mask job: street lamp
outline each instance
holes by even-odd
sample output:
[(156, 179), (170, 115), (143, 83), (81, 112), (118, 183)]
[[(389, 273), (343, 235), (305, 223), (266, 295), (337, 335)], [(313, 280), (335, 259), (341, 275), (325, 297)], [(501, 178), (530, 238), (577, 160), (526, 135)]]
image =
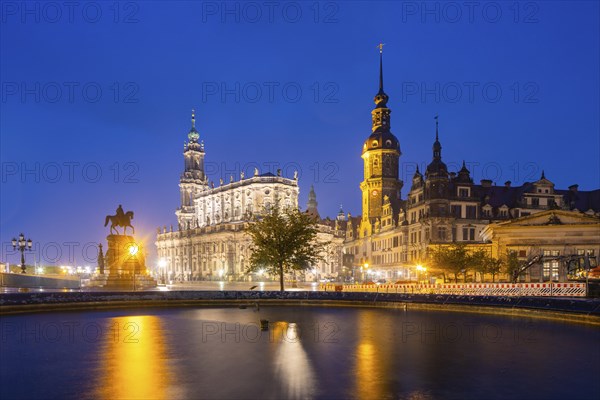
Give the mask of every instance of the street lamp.
[(420, 276), (421, 278), (421, 272), (426, 272), (427, 269), (421, 265), (417, 265), (416, 268), (418, 272), (418, 283), (422, 282), (421, 281)]
[(21, 266), (22, 272), (20, 273), (26, 273), (26, 269), (24, 255), (24, 251), (27, 250), (31, 251), (32, 247), (32, 242), (29, 238), (26, 242), (24, 235), (21, 233), (18, 240), (14, 238), (12, 240), (12, 245), (14, 249), (18, 248), (21, 253)]
[(167, 263), (167, 260), (164, 258), (160, 258), (158, 262), (159, 270), (160, 276), (161, 274), (162, 281), (166, 283), (166, 279), (165, 275)]

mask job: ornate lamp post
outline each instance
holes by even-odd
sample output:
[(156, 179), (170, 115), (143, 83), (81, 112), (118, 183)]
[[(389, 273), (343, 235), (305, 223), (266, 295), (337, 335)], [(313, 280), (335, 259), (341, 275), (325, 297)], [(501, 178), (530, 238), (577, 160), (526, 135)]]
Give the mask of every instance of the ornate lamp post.
[(14, 249), (18, 248), (21, 253), (21, 266), (22, 272), (20, 273), (26, 273), (26, 269), (24, 256), (24, 252), (27, 248), (27, 250), (31, 251), (32, 247), (32, 242), (29, 238), (26, 242), (24, 235), (21, 233), (18, 240), (14, 238), (12, 240), (12, 245)]

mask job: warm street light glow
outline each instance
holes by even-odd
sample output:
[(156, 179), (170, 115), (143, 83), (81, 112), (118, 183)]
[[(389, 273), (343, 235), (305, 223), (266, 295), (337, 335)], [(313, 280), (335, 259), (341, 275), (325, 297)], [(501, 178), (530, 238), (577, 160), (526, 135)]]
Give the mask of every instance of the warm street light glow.
[(138, 252), (139, 250), (139, 246), (138, 248), (137, 244), (131, 244), (128, 249), (131, 256), (135, 256)]
[(161, 268), (165, 268), (167, 265), (167, 260), (164, 258), (160, 258), (158, 262), (158, 266)]

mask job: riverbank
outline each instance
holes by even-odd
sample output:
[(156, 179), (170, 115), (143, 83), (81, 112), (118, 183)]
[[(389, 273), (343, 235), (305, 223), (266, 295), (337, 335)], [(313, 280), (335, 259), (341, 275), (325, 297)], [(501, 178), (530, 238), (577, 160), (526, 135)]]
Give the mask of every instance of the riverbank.
[(119, 308), (210, 306), (233, 307), (253, 305), (258, 301), (261, 306), (277, 305), (349, 307), (375, 307), (398, 308), (406, 310), (430, 310), (454, 312), (469, 312), (527, 317), (558, 319), (600, 325), (600, 298), (565, 298), (466, 296), (382, 293), (307, 292), (249, 291), (153, 291), (151, 292), (93, 292), (9, 293), (0, 295), (0, 315), (5, 315), (35, 312), (46, 312)]

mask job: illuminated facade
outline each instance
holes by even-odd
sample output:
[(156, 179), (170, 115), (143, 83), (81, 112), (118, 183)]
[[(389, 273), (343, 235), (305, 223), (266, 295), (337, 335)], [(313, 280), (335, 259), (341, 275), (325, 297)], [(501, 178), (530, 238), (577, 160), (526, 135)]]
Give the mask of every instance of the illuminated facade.
[[(364, 168), (364, 179), (360, 185), (362, 196), (362, 216), (349, 218), (342, 224), (345, 231), (344, 255), (344, 267), (355, 270), (377, 271), (381, 274), (377, 277), (398, 280), (415, 279), (415, 267), (426, 260), (428, 248), (433, 245), (460, 242), (475, 245), (494, 240), (490, 234), (481, 236), (491, 223), (513, 220), (549, 210), (559, 210), (583, 215), (596, 221), (596, 229), (600, 224), (600, 190), (588, 191), (579, 191), (577, 185), (573, 185), (567, 190), (559, 190), (543, 173), (538, 181), (517, 187), (508, 182), (501, 186), (493, 185), (491, 180), (484, 180), (475, 185), (464, 162), (459, 172), (449, 172), (442, 158), (442, 148), (437, 115), (435, 125), (435, 140), (432, 147), (432, 159), (423, 174), (417, 168), (405, 200), (399, 195), (404, 183), (398, 179), (398, 162), (401, 154), (399, 141), (391, 132), (391, 111), (387, 106), (388, 98), (383, 89), (382, 55), (380, 51), (380, 76), (379, 91), (375, 97), (375, 108), (372, 112), (372, 133), (363, 144), (362, 153)], [(556, 236), (554, 245), (577, 246), (576, 226), (562, 228), (571, 232), (569, 240)], [(599, 245), (589, 247), (596, 258)], [(520, 227), (520, 235), (532, 228)]]
[[(161, 278), (171, 281), (218, 280), (237, 280), (246, 279), (245, 271), (248, 267), (251, 241), (249, 236), (244, 232), (253, 215), (271, 207), (290, 208), (297, 208), (299, 191), (297, 177), (290, 179), (282, 176), (279, 170), (276, 175), (268, 172), (261, 174), (256, 169), (252, 177), (245, 177), (243, 172), (237, 182), (232, 175), (226, 184), (221, 178), (218, 187), (207, 179), (204, 168), (204, 145), (195, 126), (195, 116), (192, 112), (192, 124), (184, 150), (184, 171), (181, 176), (179, 185), (181, 201), (180, 207), (176, 211), (178, 225), (176, 229), (164, 227), (158, 229), (156, 244), (160, 262), (159, 271)], [(339, 268), (342, 243), (342, 237), (334, 238), (335, 230), (324, 221), (320, 226), (317, 240), (330, 243), (325, 250), (325, 259), (311, 269), (307, 278), (312, 279), (319, 275), (330, 275)], [(311, 188), (309, 208), (313, 207), (316, 214), (316, 196)]]

